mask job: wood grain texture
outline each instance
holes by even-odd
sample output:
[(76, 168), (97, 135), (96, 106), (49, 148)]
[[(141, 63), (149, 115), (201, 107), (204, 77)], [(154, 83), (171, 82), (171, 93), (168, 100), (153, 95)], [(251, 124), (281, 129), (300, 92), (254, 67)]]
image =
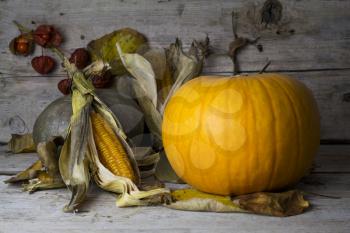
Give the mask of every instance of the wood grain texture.
[[(32, 1), (8, 0), (0, 2), (1, 54), (0, 70), (6, 74), (28, 74), (27, 59), (19, 59), (9, 55), (7, 45), (11, 38), (17, 34), (17, 29), (12, 25), (12, 20), (17, 20), (28, 26), (34, 26), (30, 22), (56, 24), (64, 33), (66, 42), (63, 47), (67, 50), (86, 45), (88, 40), (96, 38), (121, 27), (132, 27), (144, 33), (149, 39), (152, 45), (165, 47), (177, 37), (182, 38), (187, 48), (193, 38), (204, 38), (207, 33), (211, 40), (216, 57), (223, 57), (233, 37), (231, 22), (231, 11), (234, 10), (238, 16), (237, 32), (251, 38), (261, 36), (260, 43), (264, 46), (264, 50), (261, 54), (252, 46), (241, 53), (242, 70), (260, 70), (269, 58), (273, 61), (270, 69), (282, 70), (334, 68), (350, 68), (349, 40), (350, 26), (350, 2), (338, 0), (325, 1), (311, 0), (313, 1), (281, 0), (283, 6), (282, 17), (278, 26), (262, 24), (260, 12), (264, 2), (263, 0), (242, 1), (220, 0), (221, 1), (200, 0), (184, 1), (186, 0), (171, 1), (145, 0), (119, 1), (104, 0), (74, 1), (66, 0), (53, 2), (48, 0)], [(229, 59), (223, 62), (221, 58), (219, 63), (211, 62), (206, 65), (212, 70), (221, 71), (231, 71), (232, 66)], [(85, 39), (81, 41), (81, 34)]]
[[(232, 70), (231, 59), (225, 55), (229, 44), (233, 38), (231, 23), (231, 10), (237, 15), (237, 34), (250, 38), (262, 37), (259, 42), (263, 47), (263, 52), (259, 52), (255, 46), (249, 46), (240, 53), (240, 63), (242, 71), (251, 72), (260, 70), (268, 60), (273, 61), (267, 71), (290, 71), (292, 75), (306, 83), (314, 92), (319, 105), (322, 118), (322, 139), (343, 140), (350, 139), (350, 98), (350, 36), (350, 2), (339, 0), (318, 1), (280, 0), (283, 7), (281, 20), (276, 25), (272, 24), (266, 25), (261, 23), (261, 9), (265, 0), (237, 1), (225, 0), (215, 1), (205, 0), (179, 1), (169, 0), (140, 0), (122, 1), (102, 0), (72, 1), (68, 0), (56, 1), (45, 0), (35, 1), (5, 0), (0, 2), (0, 141), (7, 141), (11, 133), (18, 133), (30, 131), (37, 116), (46, 105), (60, 95), (56, 88), (57, 82), (65, 77), (63, 69), (58, 67), (55, 73), (46, 77), (39, 76), (31, 69), (30, 58), (43, 52), (38, 47), (34, 55), (24, 58), (11, 55), (8, 49), (8, 42), (19, 33), (11, 21), (16, 20), (32, 28), (39, 24), (48, 23), (56, 25), (64, 35), (63, 49), (68, 53), (75, 48), (84, 46), (91, 40), (122, 27), (132, 27), (145, 34), (148, 38), (152, 46), (166, 47), (178, 37), (182, 39), (185, 47), (189, 47), (192, 40), (204, 38), (206, 34), (211, 38), (212, 54), (205, 62), (204, 72), (214, 74), (229, 74)], [(44, 54), (51, 54), (48, 50)]]
[[(44, 108), (52, 101), (60, 96), (62, 96), (57, 89), (57, 83), (61, 77), (8, 77), (0, 79), (2, 86), (0, 86), (0, 141), (8, 141), (10, 137), (11, 133), (20, 133), (31, 132), (34, 123), (37, 117)], [(321, 117), (321, 139), (339, 139), (341, 140), (350, 139), (350, 102), (343, 98), (350, 92), (350, 70), (348, 71), (324, 71), (302, 72), (287, 72), (285, 73), (303, 82), (312, 90), (318, 103)], [(225, 75), (225, 73), (220, 74)]]
[(47, 232), (129, 232), (203, 232), (231, 232), (234, 228), (234, 232), (286, 232), (290, 233), (311, 232), (319, 233), (328, 232), (347, 233), (350, 227), (350, 199), (349, 186), (350, 176), (328, 175), (315, 177), (326, 183), (322, 187), (304, 184), (301, 188), (306, 191), (317, 192), (323, 194), (341, 195), (342, 199), (333, 199), (317, 196), (307, 196), (313, 206), (305, 213), (300, 215), (286, 218), (277, 218), (245, 214), (232, 214), (189, 212), (172, 210), (160, 207), (116, 208), (115, 203), (115, 196), (94, 187), (90, 189), (86, 204), (81, 209), (86, 212), (75, 214), (66, 214), (62, 212), (62, 208), (69, 198), (69, 192), (63, 189), (38, 192), (30, 195), (22, 192), (17, 185), (6, 185), (2, 182), (8, 176), (0, 176), (0, 203), (1, 207), (0, 214), (0, 233), (7, 233), (37, 232), (43, 229)]
[[(350, 173), (350, 145), (321, 145), (318, 154), (315, 159), (314, 169), (310, 172), (313, 174), (344, 173)], [(38, 158), (36, 153), (27, 153), (13, 154), (7, 151), (7, 146), (0, 146), (0, 175), (13, 175), (25, 169), (35, 162)]]
[[(322, 146), (318, 157), (316, 171), (302, 180), (297, 187), (306, 192), (340, 197), (339, 200), (311, 194), (307, 196), (313, 206), (306, 213), (296, 216), (285, 218), (277, 218), (245, 214), (227, 214), (178, 211), (160, 207), (116, 208), (115, 203), (115, 196), (110, 193), (102, 191), (95, 186), (91, 187), (81, 213), (75, 214), (66, 214), (62, 212), (62, 207), (68, 202), (70, 195), (66, 189), (43, 191), (37, 192), (31, 195), (21, 191), (20, 185), (7, 185), (2, 182), (10, 176), (0, 175), (0, 233), (7, 233), (37, 232), (43, 229), (47, 232), (129, 232), (209, 232), (231, 232), (234, 228), (234, 232), (256, 232), (267, 233), (282, 232), (295, 233), (306, 232), (315, 233), (332, 232), (347, 233), (350, 228), (350, 175), (348, 171), (349, 166), (348, 159), (350, 146)], [(4, 169), (3, 165), (12, 164), (8, 169), (21, 169), (26, 166), (29, 158), (35, 159), (32, 154), (6, 155), (2, 150), (0, 157), (0, 170)], [(184, 187), (184, 185), (174, 185), (168, 184), (168, 187)], [(337, 171), (333, 173), (328, 171)]]

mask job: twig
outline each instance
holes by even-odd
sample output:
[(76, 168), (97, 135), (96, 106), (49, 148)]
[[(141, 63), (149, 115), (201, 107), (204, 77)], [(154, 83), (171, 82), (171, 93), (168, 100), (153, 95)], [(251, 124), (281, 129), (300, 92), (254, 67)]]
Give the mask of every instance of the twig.
[(13, 23), (17, 26), (18, 30), (22, 33), (30, 33), (32, 30), (29, 29), (20, 24), (16, 21), (14, 19)]
[(228, 54), (232, 60), (233, 64), (233, 74), (235, 75), (239, 73), (240, 73), (240, 68), (239, 63), (237, 58), (238, 52), (241, 49), (250, 44), (256, 44), (260, 37), (257, 37), (257, 38), (253, 40), (243, 37), (238, 36), (237, 29), (237, 22), (235, 19), (235, 14), (233, 10), (231, 14), (232, 18), (232, 33), (233, 31), (234, 40), (230, 43), (229, 48)]
[(264, 73), (271, 63), (271, 61), (270, 59), (260, 71), (259, 74), (260, 74)]

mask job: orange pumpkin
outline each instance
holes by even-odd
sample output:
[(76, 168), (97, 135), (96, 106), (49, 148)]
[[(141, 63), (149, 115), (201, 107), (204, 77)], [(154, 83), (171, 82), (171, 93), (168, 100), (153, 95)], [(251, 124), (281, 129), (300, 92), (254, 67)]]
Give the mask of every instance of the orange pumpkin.
[(281, 189), (294, 184), (310, 169), (315, 155), (319, 146), (320, 134), (320, 123), (319, 114), (316, 103), (310, 90), (301, 82), (283, 75), (266, 73), (247, 76), (224, 77), (206, 76), (200, 77), (188, 82), (177, 91), (168, 103), (165, 109), (162, 128), (163, 140), (165, 151), (170, 163), (179, 177), (197, 189), (205, 192), (224, 195), (235, 194), (243, 194), (261, 191), (272, 191)]

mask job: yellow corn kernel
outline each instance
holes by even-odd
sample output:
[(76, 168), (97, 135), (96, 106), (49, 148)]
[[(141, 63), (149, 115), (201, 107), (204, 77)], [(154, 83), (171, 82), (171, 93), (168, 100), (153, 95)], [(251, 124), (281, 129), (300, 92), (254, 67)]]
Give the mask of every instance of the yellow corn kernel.
[(99, 158), (102, 164), (108, 169), (115, 175), (125, 177), (130, 179), (135, 182), (136, 180), (135, 174), (130, 162), (127, 154), (124, 148), (119, 139), (108, 122), (105, 120), (101, 114), (95, 112), (91, 112), (91, 117), (94, 139), (98, 153)]

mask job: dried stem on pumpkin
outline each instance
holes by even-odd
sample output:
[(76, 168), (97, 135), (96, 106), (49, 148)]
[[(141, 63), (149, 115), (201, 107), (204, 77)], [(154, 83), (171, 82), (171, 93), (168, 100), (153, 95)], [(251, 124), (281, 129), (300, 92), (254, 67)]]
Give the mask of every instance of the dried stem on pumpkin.
[(240, 50), (248, 45), (255, 45), (260, 38), (259, 37), (255, 39), (252, 40), (247, 38), (238, 36), (237, 31), (237, 17), (234, 12), (233, 10), (231, 14), (232, 20), (232, 30), (234, 38), (234, 40), (230, 43), (229, 48), (228, 54), (232, 60), (233, 64), (233, 74), (235, 75), (240, 73), (240, 68), (237, 56)]

